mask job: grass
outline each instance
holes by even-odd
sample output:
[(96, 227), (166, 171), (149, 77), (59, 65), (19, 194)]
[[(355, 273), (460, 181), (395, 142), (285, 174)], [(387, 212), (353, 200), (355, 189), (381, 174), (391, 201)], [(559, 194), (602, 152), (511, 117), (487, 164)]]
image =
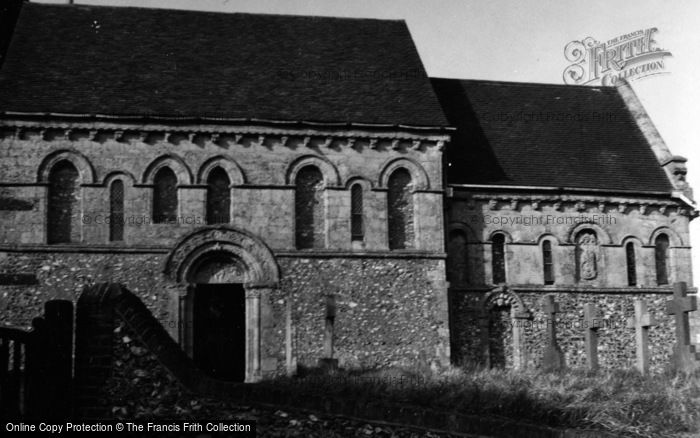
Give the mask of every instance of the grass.
[(560, 373), (526, 372), (474, 368), (467, 370), (452, 370), (438, 373), (425, 370), (408, 370), (404, 369), (339, 371), (329, 374), (310, 371), (300, 377), (280, 378), (266, 383), (278, 388), (286, 388), (302, 394), (322, 394), (363, 399), (381, 399), (438, 409), (446, 409), (465, 414), (497, 416), (549, 426), (605, 430), (621, 436), (654, 437), (698, 436), (700, 432), (700, 375), (662, 374), (645, 377), (634, 371), (616, 371), (595, 373), (572, 370)]

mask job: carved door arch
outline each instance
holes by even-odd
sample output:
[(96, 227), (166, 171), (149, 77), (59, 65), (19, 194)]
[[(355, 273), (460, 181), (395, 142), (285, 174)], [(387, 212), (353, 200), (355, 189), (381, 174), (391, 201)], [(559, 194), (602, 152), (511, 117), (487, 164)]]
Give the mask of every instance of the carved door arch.
[(178, 339), (185, 350), (191, 355), (193, 342), (192, 335), (193, 322), (194, 294), (197, 284), (242, 284), (245, 291), (245, 382), (255, 382), (261, 379), (261, 299), (266, 299), (277, 287), (279, 279), (279, 270), (275, 259), (269, 248), (258, 238), (246, 232), (227, 226), (215, 226), (200, 229), (184, 237), (176, 246), (166, 260), (163, 271), (165, 275), (178, 285), (177, 309), (178, 321)]

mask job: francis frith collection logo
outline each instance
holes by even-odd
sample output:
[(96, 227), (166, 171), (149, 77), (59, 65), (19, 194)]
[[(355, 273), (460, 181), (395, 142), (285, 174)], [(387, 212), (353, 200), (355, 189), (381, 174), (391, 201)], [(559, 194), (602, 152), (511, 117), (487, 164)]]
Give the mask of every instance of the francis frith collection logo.
[(658, 28), (649, 28), (621, 35), (604, 42), (597, 41), (590, 36), (579, 41), (572, 41), (566, 45), (564, 51), (566, 59), (572, 63), (563, 71), (563, 79), (566, 84), (614, 86), (620, 79), (631, 81), (665, 72), (664, 56), (672, 56), (670, 52), (659, 47), (654, 38)]

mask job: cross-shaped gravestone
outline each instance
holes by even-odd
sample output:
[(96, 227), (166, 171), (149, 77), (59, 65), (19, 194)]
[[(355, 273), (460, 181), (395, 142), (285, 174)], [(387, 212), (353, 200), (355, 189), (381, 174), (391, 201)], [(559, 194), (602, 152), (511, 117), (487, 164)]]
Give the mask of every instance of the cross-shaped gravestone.
[(319, 365), (325, 369), (337, 369), (337, 359), (333, 359), (334, 337), (334, 326), (336, 311), (335, 296), (329, 294), (326, 298), (325, 336), (324, 337), (324, 357), (319, 360)]
[(673, 365), (675, 369), (686, 371), (691, 371), (700, 367), (700, 363), (696, 356), (695, 347), (690, 344), (690, 337), (689, 318), (688, 313), (697, 309), (697, 304), (696, 297), (687, 297), (687, 286), (685, 282), (678, 282), (674, 284), (673, 299), (667, 303), (667, 314), (675, 316), (676, 335), (677, 341), (674, 345), (673, 352)]
[(601, 326), (601, 318), (597, 308), (592, 302), (584, 305), (584, 318), (586, 331), (585, 336), (586, 353), (588, 361), (588, 368), (591, 370), (598, 370), (598, 330)]
[(543, 368), (547, 371), (554, 371), (564, 369), (564, 357), (557, 343), (556, 336), (556, 313), (560, 312), (559, 305), (550, 294), (542, 298), (541, 309), (544, 314), (545, 312), (547, 323), (547, 342), (544, 350), (543, 359)]
[(649, 343), (648, 339), (650, 327), (657, 325), (654, 316), (647, 311), (647, 307), (645, 302), (641, 300), (634, 300), (635, 316), (629, 318), (627, 326), (635, 329), (636, 359), (636, 367), (642, 375), (646, 375), (649, 370)]

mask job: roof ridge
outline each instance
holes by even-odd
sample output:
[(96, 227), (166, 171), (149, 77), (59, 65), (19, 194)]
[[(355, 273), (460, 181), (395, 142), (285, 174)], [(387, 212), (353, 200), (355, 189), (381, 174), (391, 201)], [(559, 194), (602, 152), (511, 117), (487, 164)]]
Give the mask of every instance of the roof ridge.
[(506, 81), (497, 80), (477, 79), (450, 78), (440, 77), (430, 77), (431, 80), (452, 80), (462, 82), (466, 82), (490, 85), (519, 86), (527, 86), (540, 87), (545, 86), (549, 87), (570, 88), (600, 89), (609, 90), (613, 90), (617, 88), (616, 86), (598, 85), (594, 86), (577, 84), (565, 84), (542, 82), (528, 82)]
[(71, 9), (99, 9), (103, 10), (110, 9), (118, 9), (159, 11), (180, 12), (195, 14), (218, 15), (246, 15), (270, 17), (280, 17), (300, 19), (323, 19), (345, 21), (370, 21), (406, 23), (406, 19), (400, 18), (353, 17), (318, 15), (284, 14), (280, 13), (247, 12), (235, 11), (217, 11), (185, 9), (166, 7), (128, 6), (105, 5), (85, 4), (70, 4), (62, 3), (58, 4), (48, 3), (40, 3), (26, 2), (23, 7), (56, 8)]

